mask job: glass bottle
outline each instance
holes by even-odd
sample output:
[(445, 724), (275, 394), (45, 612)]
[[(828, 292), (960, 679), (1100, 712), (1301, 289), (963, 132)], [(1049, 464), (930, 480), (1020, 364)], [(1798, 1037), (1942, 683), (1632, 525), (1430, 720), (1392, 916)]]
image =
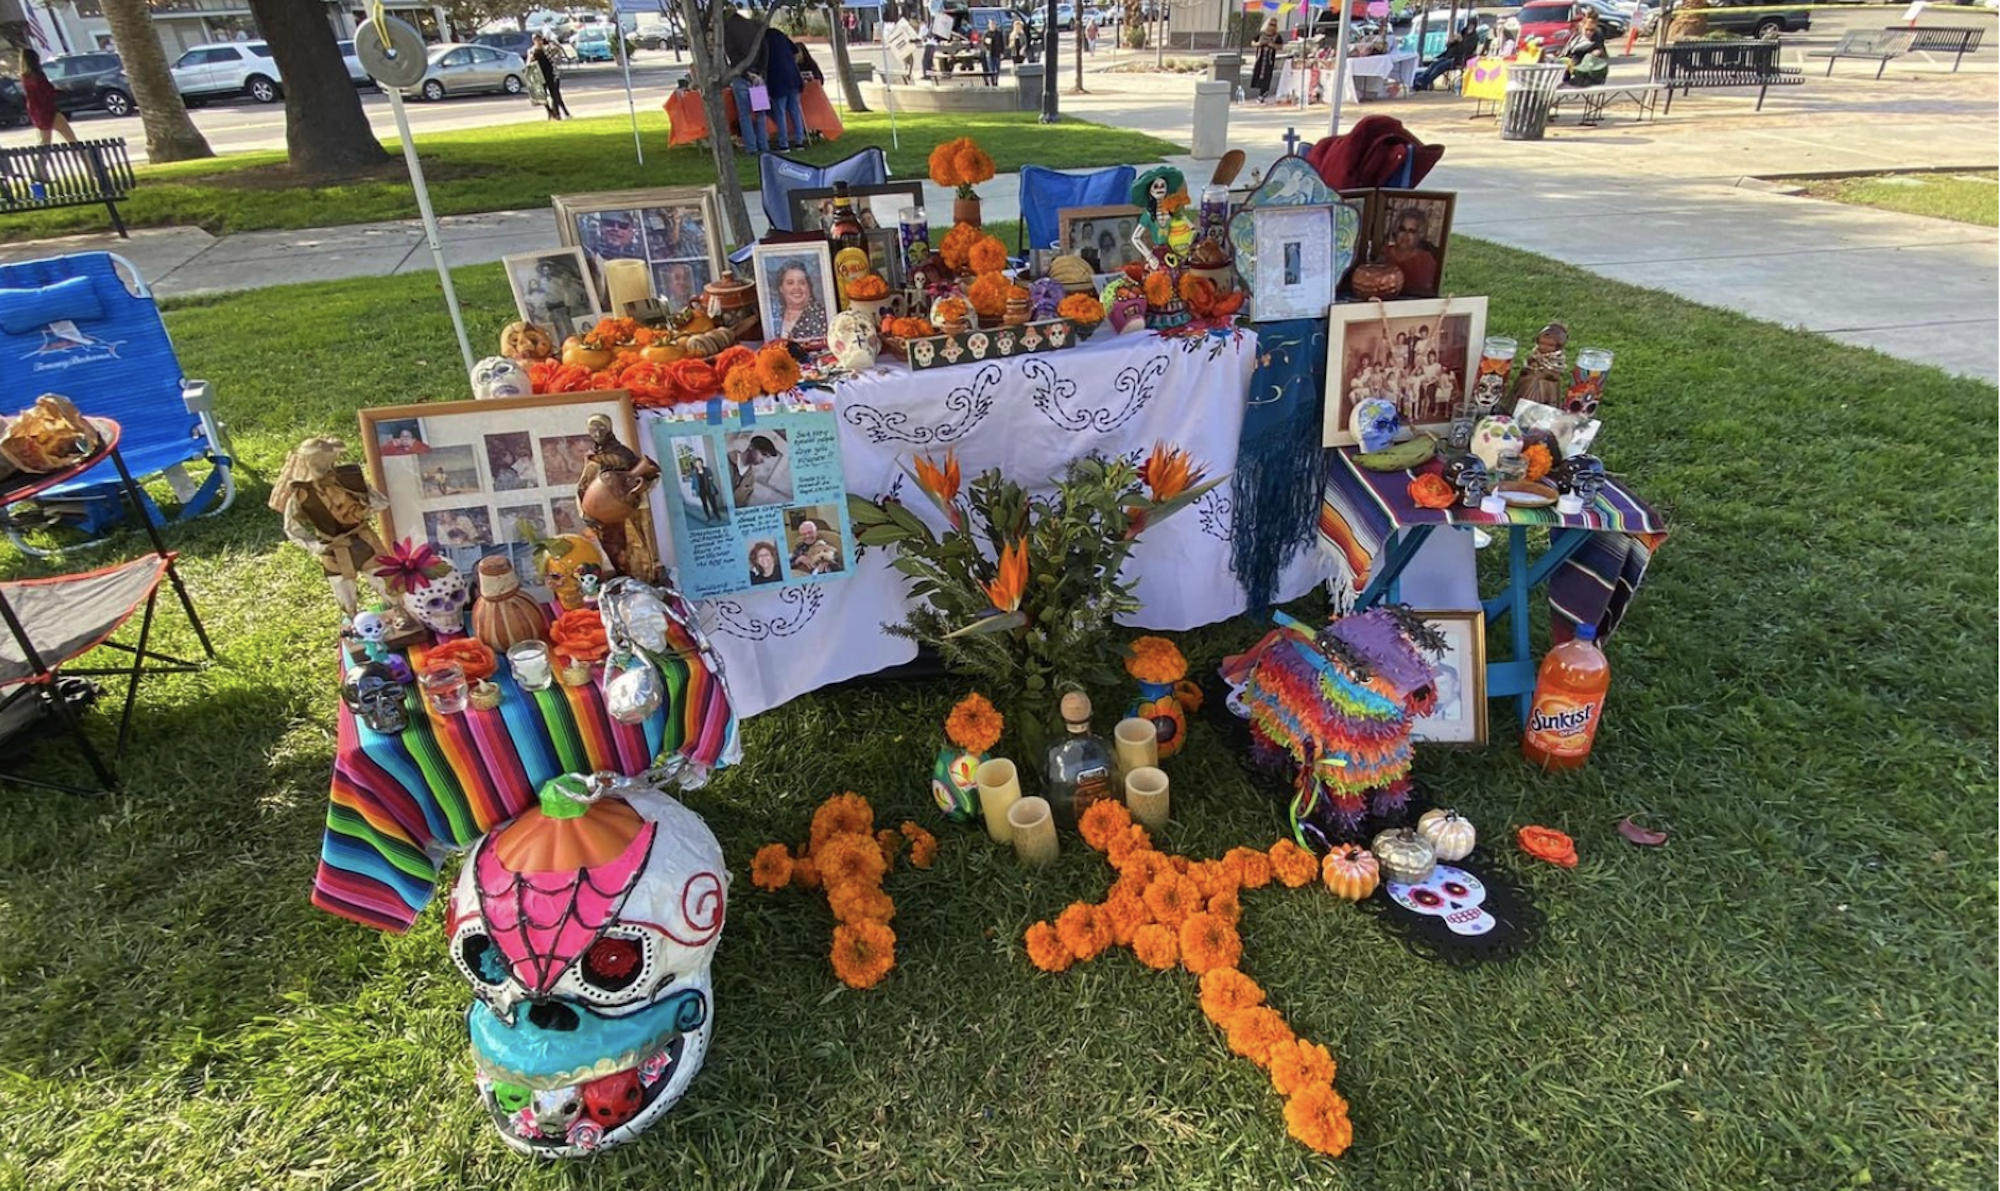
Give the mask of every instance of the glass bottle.
[(1090, 731), (1091, 702), (1083, 692), (1072, 692), (1063, 696), (1059, 707), (1067, 730), (1064, 736), (1048, 747), (1045, 769), (1045, 787), (1057, 817), (1067, 826), (1073, 828), (1088, 808), (1099, 800), (1117, 797), (1112, 783), (1115, 770), (1113, 755), (1106, 743)]
[(831, 219), (826, 232), (835, 256), (844, 249), (851, 247), (866, 252), (866, 232), (856, 212), (847, 182), (836, 182)]

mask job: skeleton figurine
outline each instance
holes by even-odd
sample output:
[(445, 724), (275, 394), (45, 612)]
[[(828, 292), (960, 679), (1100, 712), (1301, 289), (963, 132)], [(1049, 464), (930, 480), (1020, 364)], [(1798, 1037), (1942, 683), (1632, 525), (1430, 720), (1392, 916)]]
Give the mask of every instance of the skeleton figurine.
[(387, 620), (376, 610), (363, 610), (354, 614), (349, 632), (354, 639), (360, 643), (368, 662), (387, 664), (391, 656), (384, 642), (388, 629)]
[(387, 507), (387, 500), (369, 488), (358, 464), (338, 462), (345, 446), (339, 438), (323, 437), (304, 440), (288, 457), (272, 489), (268, 507), (281, 513), (285, 537), (318, 559), (343, 614), (353, 618), (359, 607), (359, 573), (385, 549), (372, 524), (372, 514)]
[(598, 413), (588, 418), (587, 429), (594, 445), (576, 487), (579, 505), (587, 523), (595, 530), (615, 570), (647, 582), (657, 578), (659, 563), (653, 547), (648, 491), (659, 474), (658, 466), (616, 439), (610, 417)]
[(369, 729), (382, 734), (399, 734), (408, 728), (407, 687), (386, 664), (370, 661), (349, 671), (341, 689), (343, 701), (355, 717)]

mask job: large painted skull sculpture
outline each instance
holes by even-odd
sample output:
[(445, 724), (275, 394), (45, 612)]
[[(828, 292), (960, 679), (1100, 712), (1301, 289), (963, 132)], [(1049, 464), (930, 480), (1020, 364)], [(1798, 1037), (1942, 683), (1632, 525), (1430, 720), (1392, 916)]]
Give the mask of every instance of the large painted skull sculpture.
[(507, 1144), (520, 1151), (550, 1158), (579, 1156), (630, 1140), (663, 1116), (684, 1094), (706, 1056), (712, 1017), (711, 966), (724, 921), (728, 878), (721, 847), (701, 818), (670, 797), (639, 784), (601, 774), (558, 777), (542, 788), (540, 804), (488, 834), (469, 854), (454, 890), (448, 927), (452, 960), (476, 994), (468, 1020), (479, 1093)]

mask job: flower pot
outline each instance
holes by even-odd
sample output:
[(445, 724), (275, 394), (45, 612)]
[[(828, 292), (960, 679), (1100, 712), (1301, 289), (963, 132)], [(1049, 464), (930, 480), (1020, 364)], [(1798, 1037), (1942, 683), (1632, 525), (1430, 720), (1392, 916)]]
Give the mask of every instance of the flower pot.
[(981, 199), (975, 196), (970, 198), (956, 198), (953, 203), (953, 215), (954, 223), (965, 223), (977, 227), (982, 226), (981, 211)]

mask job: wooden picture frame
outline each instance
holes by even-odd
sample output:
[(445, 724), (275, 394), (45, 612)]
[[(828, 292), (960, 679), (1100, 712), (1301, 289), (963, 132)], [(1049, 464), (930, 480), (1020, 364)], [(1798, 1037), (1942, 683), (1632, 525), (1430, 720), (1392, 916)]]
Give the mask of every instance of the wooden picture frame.
[[(1117, 272), (1127, 263), (1142, 260), (1139, 250), (1131, 241), (1142, 214), (1141, 208), (1128, 204), (1062, 208), (1058, 213), (1060, 250), (1063, 254), (1080, 256), (1092, 264), (1093, 272), (1101, 275)], [(1115, 253), (1115, 259), (1106, 259), (1107, 250)]]
[(551, 196), (560, 244), (581, 248), (600, 302), (609, 301), (601, 266), (607, 259), (638, 259), (646, 263), (654, 297), (678, 308), (701, 294), (706, 285), (718, 278), (725, 265), (719, 198), (715, 186), (680, 186)]
[[(1487, 322), (1487, 297), (1453, 297), (1447, 298), (1335, 304), (1328, 315), (1328, 367), (1322, 445), (1332, 447), (1358, 444), (1349, 424), (1354, 405), (1364, 397), (1381, 396), (1394, 400), (1407, 428), (1441, 435), (1447, 432), (1455, 408), (1465, 399), (1468, 378), (1476, 378)], [(1437, 354), (1435, 370), (1428, 356)]]
[(1483, 748), (1488, 742), (1486, 681), (1485, 612), (1475, 611), (1419, 611), (1417, 615), (1444, 635), (1449, 646), (1445, 654), (1432, 662), (1437, 676), (1438, 705), (1432, 714), (1412, 720), (1412, 739), (1419, 742), (1450, 747)]
[[(923, 183), (919, 180), (875, 184), (851, 185), (846, 189), (865, 230), (898, 230), (900, 209), (911, 206), (924, 207)], [(831, 186), (791, 190), (787, 195), (793, 231), (825, 233), (828, 222), (827, 218), (835, 192)]]
[(573, 334), (580, 334), (579, 322), (586, 319), (594, 321), (603, 314), (597, 287), (593, 282), (582, 251), (573, 247), (507, 255), (501, 261), (508, 279), (520, 320), (539, 326), (558, 345)]
[[(1403, 298), (1436, 297), (1442, 292), (1448, 247), (1457, 192), (1413, 190), (1379, 189), (1372, 194), (1367, 236), (1371, 259), (1397, 264), (1405, 270)], [(1421, 223), (1414, 244), (1397, 243), (1396, 234), (1407, 223)]]
[[(787, 338), (811, 351), (825, 348), (830, 320), (840, 306), (828, 241), (818, 240), (773, 243), (761, 242), (752, 248), (752, 269), (766, 339)], [(795, 264), (805, 268), (810, 295), (801, 319), (787, 331), (784, 313), (786, 296), (779, 278)]]
[(530, 540), (520, 523), (536, 523), (537, 536), (587, 532), (575, 488), (591, 445), (585, 425), (594, 413), (610, 415), (622, 443), (640, 442), (629, 393), (620, 389), (475, 401), (440, 402), (363, 408), (358, 412), (362, 445), (372, 485), (390, 501), (380, 515), (383, 541), (426, 540), (470, 578), (480, 558), (497, 553), (509, 557), (530, 593), (545, 601), (550, 595), (538, 582)]

